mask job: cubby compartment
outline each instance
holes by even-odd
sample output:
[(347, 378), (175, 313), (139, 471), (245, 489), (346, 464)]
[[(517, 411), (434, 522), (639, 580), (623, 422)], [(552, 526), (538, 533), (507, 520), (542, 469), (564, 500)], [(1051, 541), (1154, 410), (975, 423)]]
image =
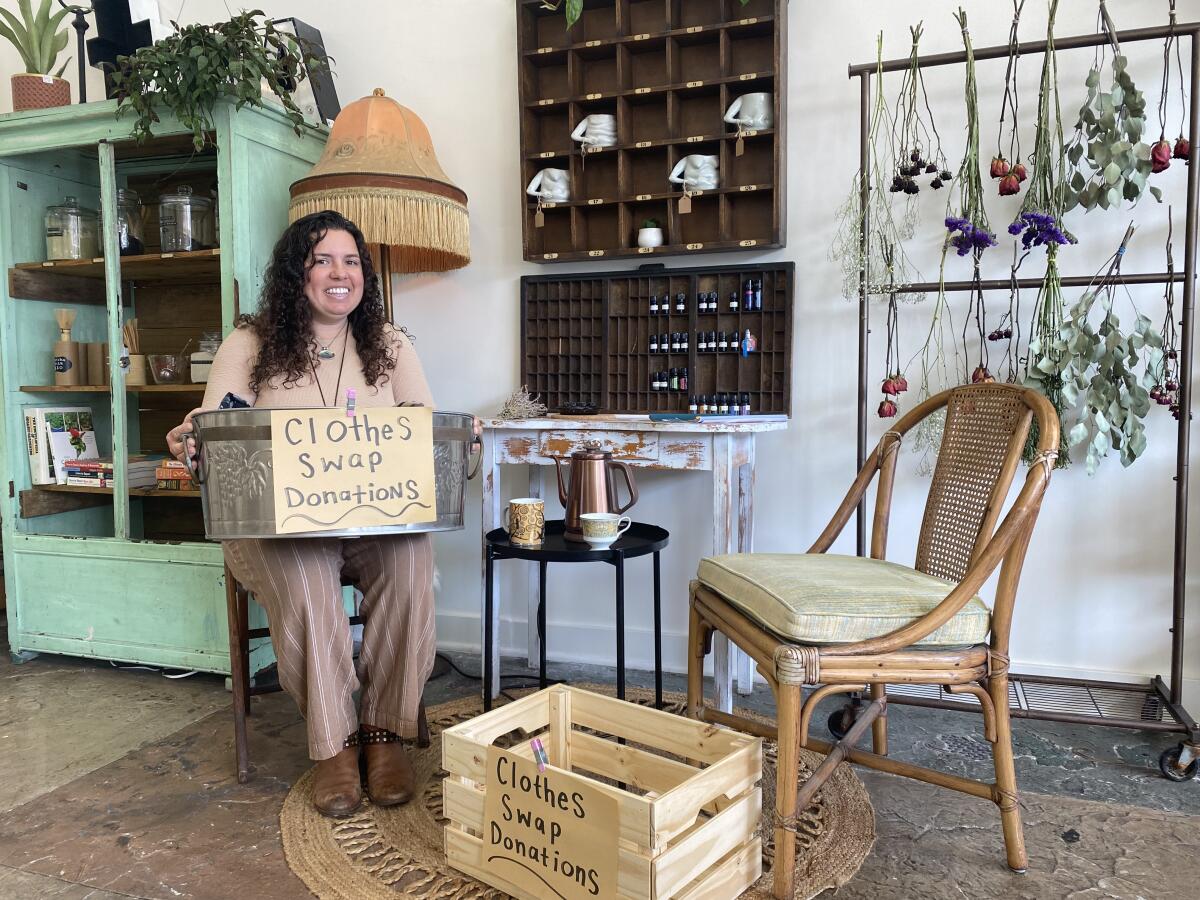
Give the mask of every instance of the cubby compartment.
[(627, 203), (628, 212), (629, 232), (626, 246), (637, 247), (637, 239), (639, 230), (647, 220), (654, 220), (663, 231), (664, 245), (671, 245), (673, 236), (670, 227), (669, 202), (664, 200)]
[(760, 140), (743, 140), (743, 155), (737, 156), (732, 147), (726, 155), (722, 184), (727, 187), (760, 186), (770, 186), (775, 180), (775, 164), (772, 142)]
[(627, 151), (624, 155), (628, 194), (636, 199), (644, 195), (670, 193), (675, 187), (668, 179), (671, 169), (667, 148), (660, 147)]
[(731, 233), (743, 240), (756, 240), (766, 243), (773, 229), (773, 205), (770, 197), (765, 191), (729, 194), (725, 199), (729, 205), (729, 218)]
[(573, 246), (570, 209), (565, 208), (543, 209), (544, 223), (542, 228), (533, 228), (531, 236), (533, 252), (539, 254), (571, 252)]
[(629, 76), (626, 89), (634, 91), (665, 86), (672, 81), (667, 67), (666, 38), (651, 39), (626, 45), (627, 59)]
[(619, 209), (615, 204), (607, 204), (602, 206), (575, 208), (578, 250), (591, 251), (601, 251), (601, 256), (609, 248), (620, 246)]
[(694, 244), (705, 244), (718, 241), (721, 237), (720, 226), (720, 199), (716, 196), (696, 196), (692, 198), (692, 209), (690, 213), (677, 215), (679, 242), (686, 246)]
[(527, 131), (530, 137), (527, 146), (527, 154), (533, 156), (541, 156), (548, 153), (561, 154), (569, 153), (572, 147), (570, 122), (567, 109), (562, 106), (545, 109), (533, 109), (526, 112), (525, 117)]
[(582, 15), (570, 31), (570, 38), (573, 43), (611, 40), (617, 36), (617, 16), (616, 12), (617, 0), (588, 0), (583, 5)]
[(577, 169), (578, 174), (574, 180), (578, 186), (573, 199), (578, 201), (601, 200), (613, 201), (619, 196), (618, 181), (618, 157), (616, 153), (586, 153), (579, 161)]
[(674, 64), (671, 81), (676, 84), (691, 84), (698, 81), (712, 81), (722, 77), (722, 72), (719, 33), (714, 31), (675, 37), (672, 57)]
[(776, 71), (775, 48), (773, 32), (767, 23), (733, 30), (729, 35), (730, 68), (728, 74), (735, 77), (745, 74), (767, 74)]
[(594, 93), (611, 94), (620, 91), (622, 87), (618, 73), (617, 48), (611, 44), (599, 47), (587, 48), (577, 51), (575, 69), (577, 81), (572, 90), (572, 95), (585, 97)]
[(725, 0), (672, 0), (673, 28), (677, 29), (701, 26), (715, 25), (723, 21), (723, 14), (722, 5)]
[(735, 23), (748, 18), (761, 18), (776, 15), (777, 0), (748, 0), (744, 3), (739, 0), (726, 0), (728, 17), (730, 21)]
[(722, 134), (725, 128), (721, 103), (720, 91), (716, 85), (706, 86), (679, 92), (676, 96), (676, 114), (675, 133), (685, 139), (697, 137), (709, 137)]
[(564, 47), (570, 43), (567, 31), (565, 15), (561, 9), (554, 10), (546, 8), (539, 4), (526, 4), (522, 11), (525, 18), (522, 34), (526, 37), (526, 49), (530, 51), (550, 47)]
[(627, 98), (625, 120), (631, 135), (626, 145), (636, 146), (639, 142), (659, 142), (673, 137), (668, 109), (668, 100), (663, 94), (643, 95), (634, 95)]
[(538, 56), (531, 57), (526, 63), (529, 83), (529, 93), (534, 102), (550, 99), (561, 99), (570, 96), (572, 92), (568, 76), (568, 65), (565, 53), (557, 54), (553, 60)]
[(645, 34), (659, 34), (670, 29), (669, 11), (672, 0), (627, 0), (628, 6), (628, 35), (633, 36)]

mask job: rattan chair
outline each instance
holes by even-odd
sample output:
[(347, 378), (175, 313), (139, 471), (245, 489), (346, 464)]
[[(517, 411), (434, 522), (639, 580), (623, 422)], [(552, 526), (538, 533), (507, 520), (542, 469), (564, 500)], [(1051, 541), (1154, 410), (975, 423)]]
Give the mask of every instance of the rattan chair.
[[(842, 759), (992, 800), (999, 807), (1009, 866), (1020, 873), (1027, 867), (1013, 762), (1008, 699), (1009, 635), (1016, 589), (1030, 537), (1059, 447), (1060, 425), (1054, 407), (1037, 392), (1005, 383), (959, 387), (931, 397), (899, 420), (879, 441), (831, 521), (807, 554), (736, 554), (703, 559), (691, 588), (688, 685), (688, 715), (778, 739), (778, 784), (775, 827), (774, 896), (791, 899), (796, 821)], [(985, 737), (992, 744), (996, 781), (990, 784), (887, 758), (886, 684), (938, 685), (976, 698), (982, 708)], [(921, 527), (915, 568), (884, 562), (897, 457), (905, 436), (925, 417), (944, 411), (944, 431)], [(705, 706), (701, 673), (716, 630), (750, 655), (775, 694), (777, 725), (765, 725)], [(835, 746), (808, 736), (816, 704), (830, 695), (869, 691), (870, 701)], [(875, 474), (879, 476), (869, 559), (825, 554), (858, 506)], [(1036, 426), (1037, 456), (1003, 522), (1000, 516), (1033, 422)], [(800, 747), (826, 752), (826, 758), (798, 791)], [(1000, 573), (991, 611), (976, 594), (998, 565)], [(869, 726), (873, 734), (873, 753), (853, 749)], [(805, 700), (802, 685), (820, 685)]]

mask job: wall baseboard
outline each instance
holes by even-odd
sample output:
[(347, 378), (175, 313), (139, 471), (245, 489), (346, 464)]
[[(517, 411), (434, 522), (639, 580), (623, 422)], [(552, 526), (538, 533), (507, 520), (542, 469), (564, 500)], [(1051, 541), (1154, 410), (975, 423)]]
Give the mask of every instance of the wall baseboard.
[[(551, 662), (568, 662), (610, 666), (615, 664), (615, 646), (612, 626), (603, 624), (551, 623), (548, 627), (548, 657)], [(439, 649), (478, 654), (481, 644), (480, 617), (459, 613), (439, 613), (437, 623)], [(1136, 683), (1148, 680), (1151, 675), (1022, 662), (1018, 657), (1012, 661), (1012, 670), (1021, 673), (1091, 680)], [(629, 670), (653, 671), (653, 630), (646, 628), (626, 628), (626, 662)], [(500, 643), (502, 656), (527, 658), (526, 639), (526, 622), (502, 617), (500, 624)], [(670, 632), (662, 635), (664, 672), (680, 674), (686, 673), (686, 634)], [(1195, 717), (1200, 717), (1200, 678), (1185, 678), (1183, 685), (1184, 704)], [(711, 661), (707, 669), (711, 675)]]

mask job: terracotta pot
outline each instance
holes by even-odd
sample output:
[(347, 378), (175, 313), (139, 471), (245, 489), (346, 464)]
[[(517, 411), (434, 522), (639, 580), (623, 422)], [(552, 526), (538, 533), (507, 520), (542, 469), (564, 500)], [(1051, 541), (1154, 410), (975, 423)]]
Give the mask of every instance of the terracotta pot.
[(13, 110), (20, 111), (69, 105), (71, 101), (70, 83), (65, 79), (34, 74), (23, 73), (11, 75), (12, 100)]

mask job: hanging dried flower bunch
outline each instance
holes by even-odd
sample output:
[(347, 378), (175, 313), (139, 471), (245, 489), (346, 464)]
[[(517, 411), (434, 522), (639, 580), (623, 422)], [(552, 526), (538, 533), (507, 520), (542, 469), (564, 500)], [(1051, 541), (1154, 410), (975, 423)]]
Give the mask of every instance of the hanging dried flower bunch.
[[(1077, 204), (1089, 210), (1098, 206), (1104, 209), (1119, 207), (1124, 199), (1137, 203), (1147, 189), (1161, 203), (1161, 190), (1148, 184), (1149, 175), (1169, 165), (1171, 145), (1164, 141), (1152, 148), (1144, 140), (1146, 104), (1144, 96), (1136, 87), (1127, 69), (1127, 60), (1121, 52), (1104, 0), (1099, 0), (1101, 28), (1107, 35), (1113, 50), (1111, 87), (1105, 91), (1101, 88), (1106, 52), (1104, 47), (1098, 48), (1095, 60), (1085, 82), (1089, 96), (1080, 110), (1075, 137), (1066, 154), (1070, 163), (1077, 168), (1071, 179), (1066, 208), (1071, 209)], [(1166, 158), (1156, 162), (1155, 154)]]
[[(1187, 102), (1179, 40), (1175, 33), (1176, 19), (1176, 0), (1170, 0), (1170, 31), (1164, 42), (1163, 71), (1158, 110), (1160, 133), (1158, 142), (1151, 148), (1151, 173), (1158, 173), (1169, 168), (1172, 159), (1183, 159), (1186, 165), (1190, 165), (1190, 143), (1184, 136), (1183, 132), (1187, 119)], [(1178, 75), (1181, 112), (1178, 136), (1173, 145), (1166, 138), (1168, 109), (1171, 91), (1172, 54)]]
[(1173, 256), (1173, 226), (1169, 209), (1166, 247), (1167, 269), (1167, 282), (1164, 288), (1164, 317), (1160, 333), (1161, 353), (1155, 372), (1154, 382), (1149, 391), (1149, 397), (1161, 406), (1168, 406), (1174, 418), (1178, 420), (1180, 414), (1179, 401), (1180, 376), (1179, 361), (1179, 336), (1176, 318), (1174, 282), (1175, 266)]
[[(889, 111), (881, 90), (876, 89), (868, 133), (868, 178), (866, 207), (862, 201), (862, 171), (853, 178), (846, 199), (837, 212), (837, 228), (829, 256), (841, 266), (843, 297), (856, 300), (863, 284), (868, 295), (895, 292), (904, 300), (919, 301), (925, 296), (905, 289), (921, 278), (903, 250), (903, 243), (913, 237), (918, 214), (914, 196), (902, 192), (894, 195), (889, 191), (891, 172), (897, 156)], [(882, 32), (877, 39), (877, 67), (874, 84), (882, 86)], [(864, 246), (863, 230), (869, 220), (869, 244)], [(894, 248), (885, 256), (884, 247)]]
[[(883, 381), (881, 387), (884, 396), (877, 410), (877, 414), (882, 418), (894, 417), (898, 411), (898, 396), (908, 390), (908, 384), (899, 367), (898, 314), (896, 293), (888, 293), (887, 326), (887, 341), (885, 365), (886, 376)], [(885, 252), (890, 254), (893, 248), (886, 248)]]
[(927, 184), (936, 191), (952, 179), (941, 145), (940, 136), (937, 131), (919, 63), (919, 43), (923, 30), (922, 23), (910, 27), (912, 39), (909, 61), (896, 106), (896, 120), (893, 129), (897, 154), (889, 191), (911, 195), (919, 193), (920, 185), (917, 179), (925, 175), (934, 176)]
[[(1019, 57), (1018, 31), (1019, 21), (1025, 0), (1013, 0), (1014, 14), (1010, 28), (1004, 93), (997, 142), (997, 149), (989, 168), (991, 178), (999, 180), (998, 191), (1002, 197), (1020, 193), (1021, 185), (1027, 178), (1027, 168), (1021, 160), (1021, 151), (1017, 125), (1018, 119), (1018, 92), (1017, 69)], [(1006, 119), (1011, 119), (1007, 142), (1008, 154), (1006, 159), (1004, 151), (1004, 139)]]

